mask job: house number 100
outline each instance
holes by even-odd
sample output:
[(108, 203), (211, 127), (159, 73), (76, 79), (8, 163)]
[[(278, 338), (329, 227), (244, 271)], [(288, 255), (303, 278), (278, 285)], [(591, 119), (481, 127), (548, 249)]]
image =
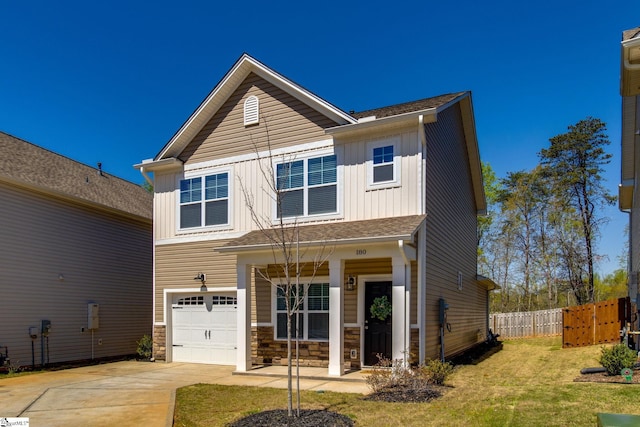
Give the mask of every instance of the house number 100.
[(367, 252), (366, 249), (356, 249), (356, 255), (366, 255)]

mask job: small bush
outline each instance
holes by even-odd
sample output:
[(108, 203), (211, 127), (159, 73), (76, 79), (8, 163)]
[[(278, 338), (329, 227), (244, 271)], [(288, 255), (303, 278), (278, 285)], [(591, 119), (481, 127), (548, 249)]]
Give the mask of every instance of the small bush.
[(443, 385), (447, 378), (453, 371), (453, 366), (448, 362), (444, 362), (437, 360), (428, 360), (424, 365), (420, 367), (420, 370), (424, 372), (424, 376), (428, 379), (429, 383), (436, 385)]
[(635, 351), (623, 344), (618, 344), (611, 347), (603, 347), (599, 362), (606, 370), (608, 375), (620, 375), (622, 369), (627, 368), (633, 368), (633, 367), (637, 360), (637, 355)]
[(142, 358), (146, 359), (150, 359), (152, 355), (153, 341), (150, 335), (144, 335), (137, 343), (137, 354)]

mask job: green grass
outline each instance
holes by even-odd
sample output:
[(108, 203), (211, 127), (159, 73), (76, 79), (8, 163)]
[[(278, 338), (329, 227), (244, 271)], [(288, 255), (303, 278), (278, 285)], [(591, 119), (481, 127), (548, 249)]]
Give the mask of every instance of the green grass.
[[(540, 338), (536, 339), (506, 341), (502, 350), (479, 364), (458, 367), (447, 382), (450, 387), (443, 397), (430, 403), (385, 403), (364, 401), (362, 395), (306, 391), (302, 392), (301, 399), (304, 408), (313, 409), (324, 408), (347, 415), (359, 426), (572, 426), (595, 425), (597, 412), (640, 414), (640, 408), (635, 404), (640, 388), (635, 384), (573, 383), (581, 368), (598, 366), (600, 346), (574, 349), (561, 349), (560, 338)], [(200, 384), (177, 390), (176, 399), (175, 426), (222, 426), (236, 419), (264, 410), (286, 408), (286, 390), (263, 388), (211, 385)]]

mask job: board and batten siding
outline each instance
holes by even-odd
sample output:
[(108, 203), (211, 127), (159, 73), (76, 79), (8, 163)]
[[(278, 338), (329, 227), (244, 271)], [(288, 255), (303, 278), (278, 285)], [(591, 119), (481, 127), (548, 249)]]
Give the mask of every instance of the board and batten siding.
[[(211, 119), (181, 153), (179, 157), (188, 164), (256, 152), (256, 146), (260, 152), (266, 150), (269, 143), (272, 150), (325, 139), (324, 129), (336, 125), (336, 123), (289, 94), (251, 72)], [(251, 95), (258, 97), (260, 123), (244, 127), (244, 100)]]
[[(342, 143), (337, 140), (337, 146), (344, 147), (344, 219), (351, 221), (421, 214), (421, 201), (418, 196), (420, 187), (421, 147), (416, 128), (410, 130), (378, 136), (374, 139), (366, 139), (352, 140)], [(399, 143), (401, 178), (400, 186), (388, 188), (374, 189), (367, 189), (368, 169), (367, 160), (371, 155), (371, 142), (395, 141)]]
[(156, 303), (154, 317), (156, 323), (165, 322), (163, 307), (164, 289), (198, 288), (202, 283), (194, 279), (199, 272), (206, 274), (207, 278), (206, 283), (207, 291), (213, 291), (217, 288), (237, 288), (236, 256), (230, 254), (217, 252), (214, 249), (225, 244), (230, 240), (210, 240), (193, 242), (156, 245), (156, 272), (155, 293)]
[[(48, 363), (135, 354), (138, 340), (145, 334), (151, 334), (152, 316), (152, 238), (151, 222), (138, 221), (0, 183), (0, 197), (2, 201), (0, 212), (0, 287), (2, 294), (0, 301), (0, 346), (8, 346), (11, 363), (24, 366), (32, 363), (30, 327), (37, 328), (38, 337), (34, 343), (36, 366), (41, 362), (41, 320), (51, 320), (51, 331), (45, 348), (49, 349)], [(99, 303), (99, 328), (92, 333), (87, 330), (88, 303)]]
[[(439, 332), (439, 298), (444, 298), (449, 305), (447, 320), (451, 325), (451, 332), (446, 331), (444, 335), (445, 355), (454, 354), (474, 345), (486, 334), (488, 292), (476, 282), (477, 250), (477, 215), (460, 109), (458, 103), (439, 114), (437, 122), (425, 125), (427, 136), (427, 172), (426, 269), (426, 358), (438, 358), (440, 353)], [(457, 287), (458, 272), (462, 273), (462, 290)]]

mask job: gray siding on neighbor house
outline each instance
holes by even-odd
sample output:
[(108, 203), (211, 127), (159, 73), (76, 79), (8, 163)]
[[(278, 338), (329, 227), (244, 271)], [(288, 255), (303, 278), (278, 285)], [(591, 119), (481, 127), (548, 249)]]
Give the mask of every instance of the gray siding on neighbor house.
[[(0, 286), (0, 346), (8, 346), (12, 363), (19, 365), (30, 365), (32, 361), (29, 327), (38, 328), (38, 337), (35, 343), (35, 363), (40, 365), (41, 357), (40, 324), (43, 319), (50, 320), (52, 327), (47, 344), (50, 363), (135, 354), (138, 340), (145, 334), (151, 334), (152, 294), (152, 238), (150, 221), (139, 221), (61, 200), (30, 190), (26, 190), (0, 182)], [(87, 328), (88, 303), (99, 303), (99, 328), (93, 332), (81, 332), (81, 328)]]
[[(440, 349), (439, 338), (438, 301), (441, 296), (449, 303), (448, 321), (451, 325), (451, 332), (445, 332), (445, 354), (450, 355), (465, 349), (477, 343), (479, 338), (485, 335), (487, 320), (487, 291), (476, 283), (477, 247), (477, 216), (469, 164), (459, 103), (438, 114), (438, 122), (426, 125), (427, 139), (427, 205), (426, 235), (427, 243), (426, 268), (426, 320), (427, 358), (438, 357)], [(458, 272), (462, 272), (463, 288), (458, 290), (457, 282)]]
[[(179, 156), (186, 164), (245, 154), (255, 153), (255, 145), (261, 150), (267, 149), (267, 142), (274, 149), (326, 139), (323, 129), (337, 124), (333, 121), (267, 81), (251, 73), (222, 106)], [(244, 127), (244, 102), (247, 96), (256, 95), (259, 100), (260, 123)]]

